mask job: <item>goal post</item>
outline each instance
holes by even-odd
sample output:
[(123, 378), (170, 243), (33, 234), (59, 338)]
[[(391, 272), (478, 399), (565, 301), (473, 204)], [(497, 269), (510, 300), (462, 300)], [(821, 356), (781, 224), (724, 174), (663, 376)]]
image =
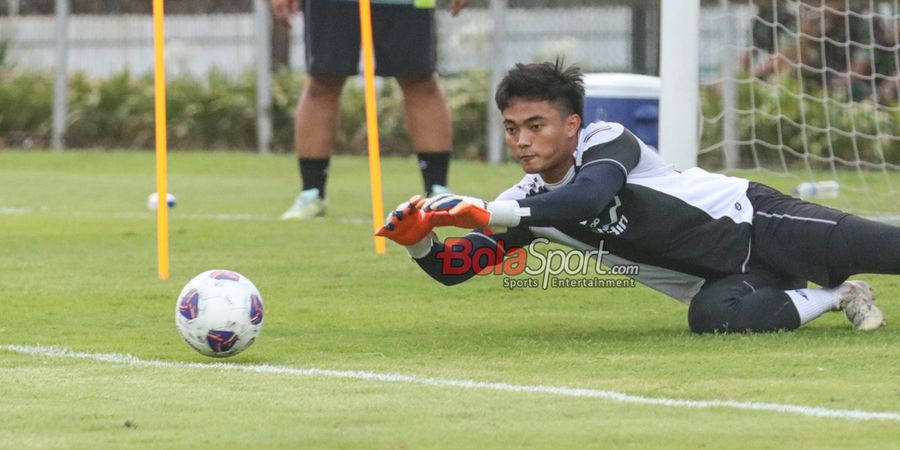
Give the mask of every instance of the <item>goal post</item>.
[(698, 115), (690, 113), (697, 110), (698, 101), (698, 69), (700, 0), (661, 0), (660, 45), (660, 86), (659, 147), (660, 155), (678, 170), (688, 169), (697, 165), (698, 136), (697, 131)]

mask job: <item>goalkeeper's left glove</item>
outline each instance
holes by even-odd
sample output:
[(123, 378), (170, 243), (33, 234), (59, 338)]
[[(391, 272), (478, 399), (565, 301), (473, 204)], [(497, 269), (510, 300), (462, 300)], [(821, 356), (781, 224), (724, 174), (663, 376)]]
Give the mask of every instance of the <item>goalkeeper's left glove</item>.
[(512, 227), (518, 225), (522, 217), (530, 215), (530, 208), (520, 208), (517, 201), (511, 200), (494, 201), (489, 203), (478, 198), (447, 193), (426, 199), (417, 199), (413, 203), (416, 207), (432, 214), (429, 221), (433, 226), (454, 226), (465, 228)]
[[(432, 213), (427, 213), (410, 202), (404, 202), (388, 215), (384, 224), (376, 233), (376, 235), (386, 237), (402, 245), (407, 246), (415, 244), (421, 241), (426, 237), (430, 235), (433, 227), (429, 219)], [(419, 200), (415, 197), (410, 200)]]
[(429, 216), (433, 213), (426, 213), (412, 204), (420, 198), (416, 196), (400, 205), (387, 216), (385, 224), (377, 231), (375, 235), (386, 237), (404, 246), (411, 258), (422, 258), (430, 252), (436, 237), (432, 231), (433, 226), (429, 222)]

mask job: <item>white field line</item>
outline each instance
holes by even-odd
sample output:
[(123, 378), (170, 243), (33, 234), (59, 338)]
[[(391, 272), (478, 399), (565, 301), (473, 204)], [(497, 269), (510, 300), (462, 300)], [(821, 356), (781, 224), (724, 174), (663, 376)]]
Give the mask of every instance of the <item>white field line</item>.
[(0, 207), (0, 215), (28, 215), (33, 213), (33, 210), (29, 208), (5, 207)]
[(143, 367), (178, 368), (231, 371), (268, 374), (349, 379), (390, 383), (401, 383), (431, 386), (540, 394), (579, 398), (595, 398), (624, 403), (700, 409), (721, 408), (793, 414), (804, 416), (833, 418), (851, 420), (883, 420), (900, 422), (900, 412), (875, 412), (860, 410), (834, 409), (787, 404), (733, 401), (729, 400), (688, 400), (637, 396), (614, 391), (583, 388), (525, 385), (423, 377), (411, 375), (357, 371), (347, 371), (267, 365), (244, 365), (229, 363), (187, 363), (156, 360), (145, 360), (124, 354), (78, 352), (64, 348), (41, 346), (2, 345), (0, 350), (41, 357), (85, 359), (95, 361)]

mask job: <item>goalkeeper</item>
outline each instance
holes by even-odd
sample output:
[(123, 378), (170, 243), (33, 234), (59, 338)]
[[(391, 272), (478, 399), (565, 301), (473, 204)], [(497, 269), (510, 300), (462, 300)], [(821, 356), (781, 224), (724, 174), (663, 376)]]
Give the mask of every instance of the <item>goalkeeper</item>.
[[(866, 282), (846, 280), (857, 273), (900, 273), (900, 229), (784, 195), (766, 186), (743, 179), (709, 173), (696, 167), (679, 173), (619, 123), (597, 122), (582, 128), (584, 89), (578, 67), (563, 68), (558, 63), (516, 65), (499, 84), (495, 100), (503, 116), (507, 146), (526, 174), (522, 180), (491, 201), (448, 194), (426, 199), (416, 196), (393, 212), (379, 234), (406, 246), (411, 257), (428, 275), (449, 286), (475, 276), (474, 271), (443, 273), (440, 253), (446, 249), (431, 231), (436, 226), (454, 226), (476, 229), (452, 245), (454, 252), (468, 251), (470, 258), (501, 254), (513, 248), (527, 246), (538, 237), (583, 251), (596, 250), (602, 242), (607, 264), (637, 264), (641, 269), (632, 279), (688, 304), (688, 326), (695, 333), (792, 330), (830, 311), (842, 311), (857, 330), (873, 330), (885, 324), (882, 313), (873, 303), (872, 291)], [(823, 288), (806, 288), (810, 281)]]

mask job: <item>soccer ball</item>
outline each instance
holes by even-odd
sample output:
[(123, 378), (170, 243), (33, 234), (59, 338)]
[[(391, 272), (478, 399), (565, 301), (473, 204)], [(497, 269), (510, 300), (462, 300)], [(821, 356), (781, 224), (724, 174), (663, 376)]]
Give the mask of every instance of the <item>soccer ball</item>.
[(175, 319), (178, 330), (186, 343), (203, 355), (214, 357), (228, 357), (240, 353), (251, 345), (258, 336), (263, 325), (264, 311), (262, 298), (258, 290), (250, 280), (236, 272), (225, 270), (211, 270), (199, 274), (186, 284), (179, 296), (175, 309)]

